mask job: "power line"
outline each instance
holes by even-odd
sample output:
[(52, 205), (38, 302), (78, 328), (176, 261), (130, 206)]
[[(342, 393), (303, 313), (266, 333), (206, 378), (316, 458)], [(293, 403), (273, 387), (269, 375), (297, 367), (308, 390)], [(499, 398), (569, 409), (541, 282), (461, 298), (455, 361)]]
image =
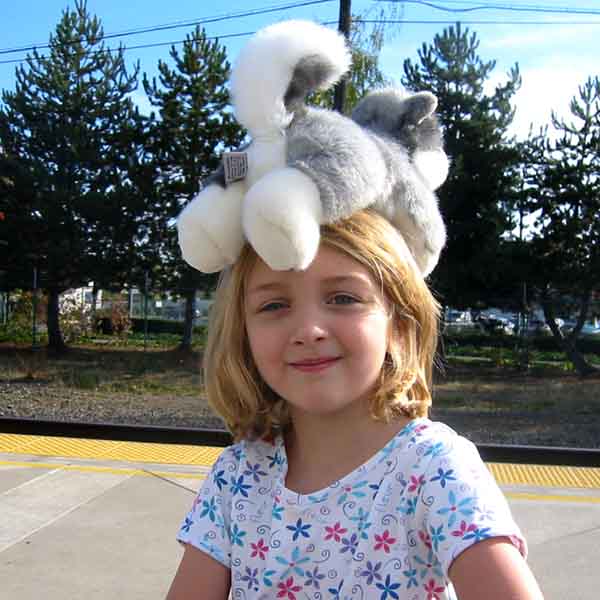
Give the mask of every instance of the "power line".
[[(260, 15), (313, 5), (333, 2), (335, 0), (307, 0), (303, 2), (298, 2), (281, 5), (273, 5), (268, 7), (257, 9), (251, 9), (246, 11), (208, 17), (185, 21), (180, 21), (167, 24), (161, 24), (149, 27), (133, 29), (120, 32), (103, 35), (100, 41), (114, 38), (153, 32), (170, 30), (185, 27), (189, 27), (197, 25), (214, 23), (239, 18), (250, 17)], [(0, 49), (0, 55), (50, 48), (50, 43), (44, 43), (12, 48)], [(78, 41), (74, 41), (67, 45), (80, 43)]]
[(438, 0), (443, 2), (457, 4), (477, 4), (470, 7), (453, 8), (435, 3), (428, 0), (378, 0), (376, 1), (390, 3), (415, 4), (425, 6), (446, 12), (459, 13), (473, 12), (480, 10), (494, 10), (516, 12), (531, 12), (547, 14), (577, 15), (600, 16), (600, 10), (596, 9), (581, 9), (566, 7), (556, 7), (529, 5), (518, 6), (506, 4), (491, 4), (479, 2), (477, 3), (458, 0)]
[[(539, 26), (566, 25), (577, 25), (585, 26), (600, 25), (600, 20), (596, 21), (520, 21), (494, 20), (460, 20), (461, 25), (534, 25)], [(458, 20), (446, 20), (365, 20), (361, 19), (361, 23), (372, 24), (378, 24), (389, 25), (393, 24), (404, 25), (454, 25)], [(176, 46), (185, 43), (187, 39), (164, 42), (151, 43), (132, 46), (123, 46), (119, 48), (109, 48), (91, 53), (91, 56), (103, 52), (115, 52), (135, 50), (169, 46)], [(248, 31), (214, 36), (206, 36), (206, 40), (217, 40), (255, 35), (256, 31)], [(0, 61), (0, 65), (26, 62), (27, 57)], [(320, 24), (327, 26), (337, 25), (337, 21), (327, 21)], [(45, 55), (40, 55), (41, 59), (49, 58)], [(189, 41), (195, 41), (196, 38), (191, 37)]]

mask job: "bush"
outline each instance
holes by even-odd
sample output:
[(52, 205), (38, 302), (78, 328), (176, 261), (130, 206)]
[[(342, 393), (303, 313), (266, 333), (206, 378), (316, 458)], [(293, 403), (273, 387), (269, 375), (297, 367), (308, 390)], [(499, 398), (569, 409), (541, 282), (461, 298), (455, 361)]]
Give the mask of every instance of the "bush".
[[(0, 325), (0, 341), (4, 342), (23, 343), (32, 343), (32, 331), (33, 293), (18, 290), (9, 296), (10, 311), (8, 321), (5, 325)], [(43, 342), (46, 338), (45, 329), (46, 307), (46, 298), (38, 294), (36, 314), (36, 337), (38, 342)]]

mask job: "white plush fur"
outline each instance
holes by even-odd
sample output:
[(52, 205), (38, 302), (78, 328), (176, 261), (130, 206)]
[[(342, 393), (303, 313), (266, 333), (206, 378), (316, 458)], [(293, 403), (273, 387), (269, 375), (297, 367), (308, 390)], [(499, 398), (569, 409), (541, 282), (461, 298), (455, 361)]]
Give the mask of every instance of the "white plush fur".
[(350, 56), (343, 37), (337, 32), (308, 21), (294, 20), (275, 24), (260, 31), (247, 43), (235, 62), (231, 80), (231, 90), (235, 107), (235, 114), (238, 121), (249, 130), (253, 138), (262, 135), (272, 135), (288, 126), (293, 116), (286, 111), (283, 101), (283, 95), (287, 89), (295, 66), (304, 57), (314, 55), (326, 55), (337, 69), (330, 79), (323, 84), (322, 88), (326, 89), (346, 71), (350, 63)]
[(238, 181), (224, 189), (214, 184), (207, 186), (185, 208), (178, 218), (178, 228), (179, 242), (184, 260), (197, 269), (206, 273), (217, 272), (237, 260), (244, 242), (241, 221), (244, 186)]
[(287, 167), (270, 172), (259, 180), (247, 193), (243, 207), (243, 226), (246, 237), (261, 258), (274, 270), (302, 270), (308, 267), (318, 251), (322, 213), (319, 191), (315, 183), (307, 175), (296, 169)]
[(447, 156), (443, 151), (437, 150), (432, 151), (417, 151), (414, 156), (412, 161), (416, 169), (426, 183), (430, 190), (435, 190), (443, 184), (447, 177), (449, 169), (449, 165)]

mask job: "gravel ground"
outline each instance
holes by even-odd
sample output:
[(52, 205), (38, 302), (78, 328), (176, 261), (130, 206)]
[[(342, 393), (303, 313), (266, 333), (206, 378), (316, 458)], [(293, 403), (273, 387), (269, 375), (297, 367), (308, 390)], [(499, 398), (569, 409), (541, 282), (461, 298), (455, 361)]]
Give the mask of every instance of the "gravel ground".
[[(108, 398), (88, 391), (77, 391), (41, 382), (0, 382), (0, 417), (15, 417), (78, 422), (98, 422), (120, 424), (133, 424), (184, 427), (223, 428), (223, 424), (211, 411), (204, 400), (190, 396), (185, 397), (124, 394), (114, 395)], [(600, 448), (600, 419), (598, 414), (557, 411), (514, 412), (500, 411), (474, 411), (443, 409), (433, 409), (432, 419), (443, 421), (476, 443), (493, 443), (594, 448)]]

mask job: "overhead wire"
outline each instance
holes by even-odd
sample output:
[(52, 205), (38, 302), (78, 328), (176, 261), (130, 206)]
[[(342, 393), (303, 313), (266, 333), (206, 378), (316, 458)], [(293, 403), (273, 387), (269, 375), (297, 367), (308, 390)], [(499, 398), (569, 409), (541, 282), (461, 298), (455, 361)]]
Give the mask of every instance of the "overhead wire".
[[(131, 35), (153, 31), (163, 31), (171, 28), (210, 23), (237, 18), (253, 16), (310, 5), (328, 3), (334, 0), (312, 0), (271, 6), (244, 12), (231, 13), (189, 21), (179, 21), (174, 23), (127, 31), (121, 35)], [(465, 25), (533, 25), (537, 26), (550, 25), (600, 25), (600, 21), (559, 21), (555, 20), (547, 21), (519, 20), (512, 21), (492, 19), (488, 20), (478, 20), (460, 21)], [(445, 25), (454, 24), (457, 20), (407, 19), (366, 19), (361, 21), (370, 24)], [(184, 43), (191, 38), (184, 39), (127, 46), (123, 45), (116, 48), (107, 48), (95, 52), (125, 52), (167, 46), (176, 46)], [(439, 6), (426, 0), (376, 0), (394, 3), (401, 2), (422, 5), (449, 11), (454, 13), (459, 11)], [(248, 31), (214, 36), (206, 36), (206, 40), (228, 39), (253, 35), (256, 31)], [(516, 7), (509, 5), (488, 4), (481, 6), (482, 0), (478, 0), (480, 5), (472, 9), (516, 10), (526, 7)], [(555, 11), (561, 14), (591, 14), (600, 16), (600, 10), (591, 13), (559, 8)], [(0, 61), (0, 65), (25, 62), (28, 57)], [(326, 21), (320, 23), (327, 26), (337, 25), (337, 21)], [(6, 54), (10, 52), (23, 51), (14, 49), (0, 50), (0, 54)], [(102, 39), (118, 37), (118, 33), (104, 35)], [(442, 1), (465, 3), (469, 0), (437, 0)], [(547, 7), (538, 7), (534, 9), (541, 12), (548, 12)], [(43, 46), (33, 46), (29, 49), (37, 50)], [(527, 10), (534, 10), (532, 5)], [(47, 58), (42, 54), (39, 58)], [(49, 47), (49, 43), (43, 47)]]
[[(477, 2), (466, 0), (437, 0), (437, 2), (433, 2), (429, 0), (377, 0), (378, 2), (394, 4), (414, 4), (421, 5), (443, 11), (456, 13), (467, 12), (471, 12), (481, 10), (496, 10), (514, 12), (532, 12), (546, 14), (577, 15), (600, 16), (600, 9), (543, 6), (539, 5), (522, 5), (518, 6), (513, 4), (484, 3), (480, 0)], [(439, 2), (458, 4), (475, 4), (475, 6), (456, 8), (440, 5)]]
[[(178, 21), (166, 24), (161, 24), (143, 28), (132, 29), (103, 35), (99, 41), (110, 39), (174, 29), (202, 24), (209, 24), (239, 18), (255, 16), (318, 4), (330, 3), (335, 0), (305, 0), (307, 1), (275, 5), (233, 13), (229, 13), (208, 17), (204, 17), (183, 21)], [(31, 51), (50, 47), (49, 43), (33, 44), (12, 48), (8, 48), (0, 49), (0, 55), (20, 52)], [(79, 43), (75, 40), (72, 44)]]

